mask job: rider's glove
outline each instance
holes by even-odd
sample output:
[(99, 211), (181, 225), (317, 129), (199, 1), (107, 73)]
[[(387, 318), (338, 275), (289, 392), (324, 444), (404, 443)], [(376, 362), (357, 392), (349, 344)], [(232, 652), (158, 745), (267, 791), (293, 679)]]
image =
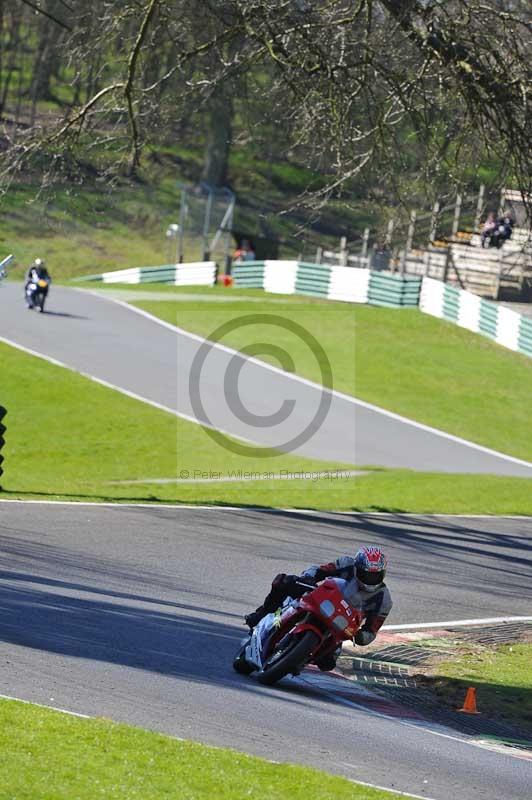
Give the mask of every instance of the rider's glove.
[(370, 631), (361, 629), (356, 634), (353, 639), (354, 643), (360, 646), (366, 646), (373, 642), (376, 636), (376, 634)]

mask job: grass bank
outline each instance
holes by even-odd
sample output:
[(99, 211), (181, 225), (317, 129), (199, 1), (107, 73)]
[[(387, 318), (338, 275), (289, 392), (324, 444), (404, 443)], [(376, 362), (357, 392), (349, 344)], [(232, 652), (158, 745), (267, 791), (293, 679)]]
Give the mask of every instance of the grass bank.
[[(169, 483), (157, 484), (157, 480), (177, 478), (183, 470), (187, 477), (208, 477), (211, 471), (223, 474), (245, 472), (315, 471), (338, 465), (280, 454), (268, 459), (239, 456), (219, 446), (200, 427), (97, 384), (72, 372), (0, 343), (0, 359), (2, 367), (1, 403), (8, 409), (4, 468), (1, 484), (6, 496), (18, 496), (129, 500), (180, 501), (188, 498), (187, 486)], [(290, 500), (291, 482), (285, 484), (285, 497)], [(327, 491), (324, 486), (320, 500), (325, 504)]]
[[(143, 300), (134, 304), (169, 322), (208, 337), (223, 323), (248, 315), (267, 312), (295, 322), (320, 342), (332, 367), (335, 388), (386, 409), (502, 452), (532, 461), (532, 437), (523, 434), (529, 429), (530, 401), (532, 394), (532, 359), (505, 349), (483, 337), (412, 309), (393, 310), (298, 298), (295, 302), (265, 295), (260, 308), (256, 302), (213, 303), (193, 302), (181, 303)], [(321, 379), (321, 362), (301, 337), (290, 334), (280, 325), (239, 326), (223, 338), (223, 342), (238, 349), (257, 341), (266, 341), (288, 350), (298, 373), (314, 381)], [(264, 359), (279, 363), (265, 355)]]
[(208, 747), (100, 719), (83, 719), (17, 701), (0, 700), (0, 745), (2, 752), (0, 775), (3, 798), (39, 800), (93, 800), (97, 798), (118, 798), (130, 800), (212, 800), (306, 800), (319, 797), (323, 800), (392, 800), (400, 795), (356, 785), (344, 779), (308, 768), (272, 763), (226, 749)]
[[(322, 510), (373, 510), (454, 513), (532, 514), (532, 482), (527, 479), (418, 473), (406, 470), (373, 470), (362, 476), (348, 478), (333, 469), (340, 466), (281, 454), (271, 459), (246, 458), (227, 452), (212, 441), (201, 428), (94, 383), (74, 373), (0, 344), (2, 367), (1, 403), (8, 408), (4, 471), (1, 482), (4, 497), (195, 503), (221, 503), (238, 505), (295, 507)], [(179, 477), (203, 478), (211, 476), (232, 479), (228, 482), (157, 483)], [(252, 476), (271, 472), (283, 478), (254, 480)]]
[[(74, 373), (0, 344), (2, 371), (1, 403), (8, 408), (4, 471), (1, 481), (3, 497), (123, 501), (128, 502), (169, 502), (294, 507), (322, 510), (458, 513), (532, 514), (532, 480), (470, 475), (426, 474), (403, 470), (374, 470), (363, 476), (350, 478), (331, 470), (335, 465), (280, 454), (272, 459), (251, 459), (229, 453), (214, 443), (201, 428), (94, 383)], [(204, 478), (215, 472), (215, 477), (232, 478), (229, 482), (157, 483), (175, 477)], [(283, 473), (283, 478), (254, 480), (252, 474)], [(300, 473), (311, 477), (304, 480)]]
[(467, 687), (476, 688), (478, 710), (486, 716), (511, 722), (523, 733), (523, 738), (532, 736), (532, 672), (529, 667), (532, 662), (532, 643), (523, 642), (515, 644), (501, 646), (495, 649), (479, 645), (470, 646), (455, 659), (438, 664), (434, 669), (430, 685), (451, 707), (457, 708), (461, 707)]

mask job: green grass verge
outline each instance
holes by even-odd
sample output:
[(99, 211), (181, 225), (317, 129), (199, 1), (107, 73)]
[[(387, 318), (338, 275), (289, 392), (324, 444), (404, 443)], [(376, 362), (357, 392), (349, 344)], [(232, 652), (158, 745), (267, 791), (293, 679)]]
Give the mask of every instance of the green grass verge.
[[(406, 470), (375, 470), (364, 476), (345, 478), (322, 477), (315, 482), (299, 480), (255, 481), (232, 483), (181, 485), (177, 491), (180, 501), (188, 503), (208, 503), (327, 510), (372, 512), (515, 515), (532, 516), (532, 479), (438, 473), (422, 473)], [(156, 487), (150, 487), (150, 491), (157, 492)]]
[[(47, 497), (96, 500), (153, 501), (295, 507), (326, 510), (375, 510), (464, 513), (501, 513), (532, 514), (531, 480), (480, 476), (430, 475), (403, 470), (377, 471), (358, 478), (333, 478), (321, 474), (328, 464), (282, 455), (269, 459), (242, 458), (215, 445), (201, 428), (96, 384), (80, 376), (0, 344), (2, 364), (2, 403), (8, 408), (3, 487), (5, 497)], [(318, 480), (246, 480), (229, 483), (155, 484), (148, 479), (173, 478), (184, 469), (194, 478), (194, 471), (216, 471), (225, 477), (239, 470), (250, 472), (280, 471), (321, 473)]]
[[(480, 513), (532, 515), (532, 480), (472, 475), (427, 474), (404, 470), (376, 470), (356, 478), (334, 477), (325, 470), (336, 465), (280, 454), (272, 459), (246, 458), (228, 452), (213, 442), (201, 428), (94, 383), (74, 373), (0, 344), (2, 367), (2, 404), (8, 408), (4, 471), (1, 481), (4, 497), (192, 503), (294, 507), (322, 510), (379, 511), (433, 513)], [(184, 469), (194, 478), (213, 470), (225, 478), (238, 472), (314, 472), (316, 480), (289, 479), (240, 481), (221, 483), (155, 484), (150, 479), (176, 477)]]
[[(8, 409), (4, 468), (1, 484), (5, 494), (16, 496), (49, 496), (97, 499), (150, 500), (180, 501), (184, 497), (179, 484), (150, 484), (149, 479), (137, 484), (115, 485), (112, 481), (176, 477), (181, 470), (206, 472), (210, 470), (224, 472), (239, 470), (251, 472), (324, 469), (333, 465), (282, 454), (269, 458), (245, 457), (229, 452), (214, 442), (200, 427), (92, 382), (74, 373), (0, 343), (0, 358), (2, 365), (1, 403)], [(322, 491), (322, 502), (326, 502), (326, 487)]]
[[(208, 337), (220, 324), (243, 315), (263, 312), (280, 315), (301, 325), (320, 341), (332, 366), (335, 388), (381, 407), (483, 445), (532, 462), (532, 437), (523, 434), (529, 429), (530, 401), (532, 394), (532, 359), (501, 347), (481, 336), (412, 309), (393, 310), (321, 301), (271, 302), (270, 296), (264, 295), (264, 303), (258, 308), (256, 303), (191, 303), (177, 305), (170, 302), (145, 300), (134, 304), (167, 321)], [(242, 327), (224, 337), (224, 343), (239, 349), (252, 341), (269, 341), (290, 351), (298, 373), (315, 381), (320, 381), (320, 365), (306, 344), (280, 327), (258, 325), (251, 327)]]
[(445, 696), (450, 705), (461, 707), (467, 687), (475, 687), (477, 691), (477, 709), (487, 717), (507, 720), (517, 725), (524, 735), (532, 736), (532, 672), (530, 668), (532, 661), (532, 643), (519, 643), (499, 647), (495, 649), (477, 645), (455, 659), (440, 664), (435, 668), (434, 687), (439, 694)]
[(101, 719), (84, 719), (16, 701), (0, 700), (0, 745), (2, 753), (0, 772), (1, 796), (13, 800), (87, 800), (118, 798), (122, 800), (212, 800), (305, 800), (318, 797), (322, 800), (390, 800), (400, 795), (354, 784), (345, 779), (304, 767), (272, 763), (226, 749), (209, 747)]

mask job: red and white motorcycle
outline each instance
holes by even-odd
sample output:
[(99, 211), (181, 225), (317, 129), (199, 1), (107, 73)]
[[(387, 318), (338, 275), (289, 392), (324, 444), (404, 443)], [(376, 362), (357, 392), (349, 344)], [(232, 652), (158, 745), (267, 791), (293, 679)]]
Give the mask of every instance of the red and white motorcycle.
[(318, 662), (331, 654), (346, 640), (352, 640), (364, 621), (364, 613), (354, 606), (350, 599), (354, 597), (352, 583), (339, 578), (327, 578), (315, 586), (299, 581), (299, 585), (310, 590), (298, 600), (288, 598), (278, 610), (265, 616), (254, 629), (250, 636), (243, 640), (233, 662), (233, 668), (239, 673), (248, 675), (257, 671), (257, 678), (261, 683), (271, 685), (289, 674), (298, 675), (306, 665)]

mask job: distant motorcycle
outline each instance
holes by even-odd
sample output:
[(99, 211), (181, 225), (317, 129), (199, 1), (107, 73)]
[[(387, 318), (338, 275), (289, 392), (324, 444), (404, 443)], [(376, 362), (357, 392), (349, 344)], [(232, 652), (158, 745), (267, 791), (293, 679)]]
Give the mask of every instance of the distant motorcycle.
[(316, 586), (299, 581), (299, 585), (310, 590), (298, 600), (288, 598), (276, 612), (267, 615), (260, 621), (251, 634), (243, 640), (233, 662), (233, 667), (238, 673), (247, 675), (257, 671), (257, 679), (263, 684), (271, 685), (289, 674), (298, 675), (306, 665), (314, 663), (334, 652), (343, 641), (352, 639), (363, 623), (364, 615), (353, 603), (356, 590), (352, 583), (339, 578), (327, 578)]
[(44, 306), (50, 283), (50, 279), (41, 277), (30, 280), (26, 287), (26, 304), (29, 309), (38, 308), (40, 312), (44, 312)]

